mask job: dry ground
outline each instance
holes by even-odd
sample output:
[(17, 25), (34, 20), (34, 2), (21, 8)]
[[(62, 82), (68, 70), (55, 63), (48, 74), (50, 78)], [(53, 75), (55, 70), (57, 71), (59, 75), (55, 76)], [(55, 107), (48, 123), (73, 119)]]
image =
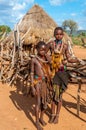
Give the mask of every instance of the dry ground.
[[(34, 98), (28, 97), (23, 96), (21, 92), (17, 93), (16, 91), (16, 87), (10, 87), (6, 84), (4, 84), (0, 83), (0, 130), (36, 130), (36, 128), (34, 124), (35, 119), (34, 106)], [(66, 92), (64, 93), (63, 98), (63, 104), (60, 115), (59, 119), (59, 123), (55, 125), (53, 124), (49, 124), (48, 122), (49, 118), (48, 115), (45, 114), (44, 118), (47, 123), (47, 124), (44, 128), (44, 130), (86, 130), (86, 84), (84, 85), (83, 85), (81, 93), (81, 104), (80, 117), (77, 117), (76, 103), (77, 91), (77, 85), (69, 85), (69, 86)], [(85, 48), (75, 46), (74, 49), (74, 51), (77, 57), (81, 58), (85, 58), (86, 60), (86, 49), (83, 49)]]

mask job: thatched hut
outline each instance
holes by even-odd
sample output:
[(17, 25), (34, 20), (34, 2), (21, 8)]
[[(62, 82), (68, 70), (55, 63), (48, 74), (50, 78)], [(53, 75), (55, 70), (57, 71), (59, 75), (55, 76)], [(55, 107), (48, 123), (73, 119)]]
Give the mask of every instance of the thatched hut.
[[(26, 46), (26, 48), (31, 45), (36, 45), (38, 41), (43, 40), (46, 42), (48, 42), (52, 37), (53, 39), (53, 32), (56, 26), (58, 26), (50, 16), (38, 5), (34, 5), (25, 15), (16, 25), (17, 25), (19, 34), (20, 40), (24, 47)], [(11, 43), (11, 45), (14, 41), (14, 38), (13, 31), (15, 31), (15, 27), (14, 29), (9, 35), (3, 42), (6, 43)], [(69, 39), (68, 35), (65, 33), (64, 39), (66, 40)]]
[[(18, 23), (18, 25), (17, 23), (20, 35), (20, 38), (24, 45), (28, 45), (32, 43), (32, 44), (36, 44), (39, 40), (43, 40), (47, 42), (53, 35), (53, 31), (54, 29), (57, 25), (53, 20), (51, 17), (49, 17), (47, 13), (38, 5), (34, 5), (25, 15)], [(11, 43), (14, 38), (13, 37), (13, 33), (12, 31), (9, 35), (4, 41), (5, 42), (11, 41)]]

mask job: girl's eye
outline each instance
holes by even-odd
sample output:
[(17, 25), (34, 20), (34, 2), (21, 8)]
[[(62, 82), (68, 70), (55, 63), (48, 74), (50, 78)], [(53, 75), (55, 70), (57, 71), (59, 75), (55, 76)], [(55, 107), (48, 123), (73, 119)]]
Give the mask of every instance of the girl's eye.
[(58, 35), (64, 35), (62, 34), (55, 34)]

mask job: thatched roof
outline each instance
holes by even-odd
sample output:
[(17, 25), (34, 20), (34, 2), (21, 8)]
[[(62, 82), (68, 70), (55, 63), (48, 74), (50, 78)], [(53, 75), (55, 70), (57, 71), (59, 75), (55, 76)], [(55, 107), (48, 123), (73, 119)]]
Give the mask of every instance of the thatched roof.
[(25, 33), (28, 29), (29, 28), (31, 27), (32, 28), (42, 29), (40, 30), (44, 29), (42, 30), (48, 29), (52, 30), (53, 27), (54, 29), (57, 25), (49, 15), (38, 5), (34, 5), (26, 14), (23, 18), (22, 21), (21, 20), (19, 24), (21, 24), (19, 26), (21, 31), (23, 31)]
[(35, 43), (36, 43), (40, 40), (48, 41), (53, 35), (53, 31), (54, 29), (57, 25), (49, 15), (48, 17), (48, 15), (40, 6), (36, 5), (34, 5), (26, 14), (23, 18), (19, 23), (19, 28), (21, 33), (22, 32), (24, 35), (28, 30), (29, 28), (29, 31), (25, 37), (24, 40), (24, 44)]
[[(21, 40), (23, 36), (23, 44), (28, 44), (32, 43), (32, 44), (36, 43), (40, 40), (43, 40), (48, 41), (53, 35), (53, 31), (54, 29), (57, 25), (51, 17), (49, 16), (48, 15), (39, 5), (34, 5), (25, 15), (19, 22), (18, 25), (17, 23), (19, 29), (20, 35)], [(9, 38), (13, 39), (13, 32), (11, 33), (10, 34), (6, 40), (6, 42), (9, 40), (11, 39)]]
[[(58, 26), (52, 18), (38, 5), (34, 5), (25, 15), (19, 22), (17, 25), (18, 25), (19, 30), (20, 38), (24, 45), (25, 43), (25, 45), (32, 44), (37, 44), (38, 41), (43, 40), (46, 42), (53, 37), (53, 32), (56, 26)], [(10, 41), (12, 43), (13, 40), (14, 42), (14, 38), (13, 31), (12, 31), (7, 38), (6, 38), (4, 42), (6, 42)]]

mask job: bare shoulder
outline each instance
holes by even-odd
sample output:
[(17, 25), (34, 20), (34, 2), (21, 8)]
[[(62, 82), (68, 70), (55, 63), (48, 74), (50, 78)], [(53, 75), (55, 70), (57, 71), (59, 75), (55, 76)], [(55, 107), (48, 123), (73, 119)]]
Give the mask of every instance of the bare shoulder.
[(64, 41), (63, 45), (66, 50), (68, 48), (68, 44), (65, 42)]
[(64, 45), (67, 46), (68, 46), (68, 43), (67, 42), (63, 42)]

